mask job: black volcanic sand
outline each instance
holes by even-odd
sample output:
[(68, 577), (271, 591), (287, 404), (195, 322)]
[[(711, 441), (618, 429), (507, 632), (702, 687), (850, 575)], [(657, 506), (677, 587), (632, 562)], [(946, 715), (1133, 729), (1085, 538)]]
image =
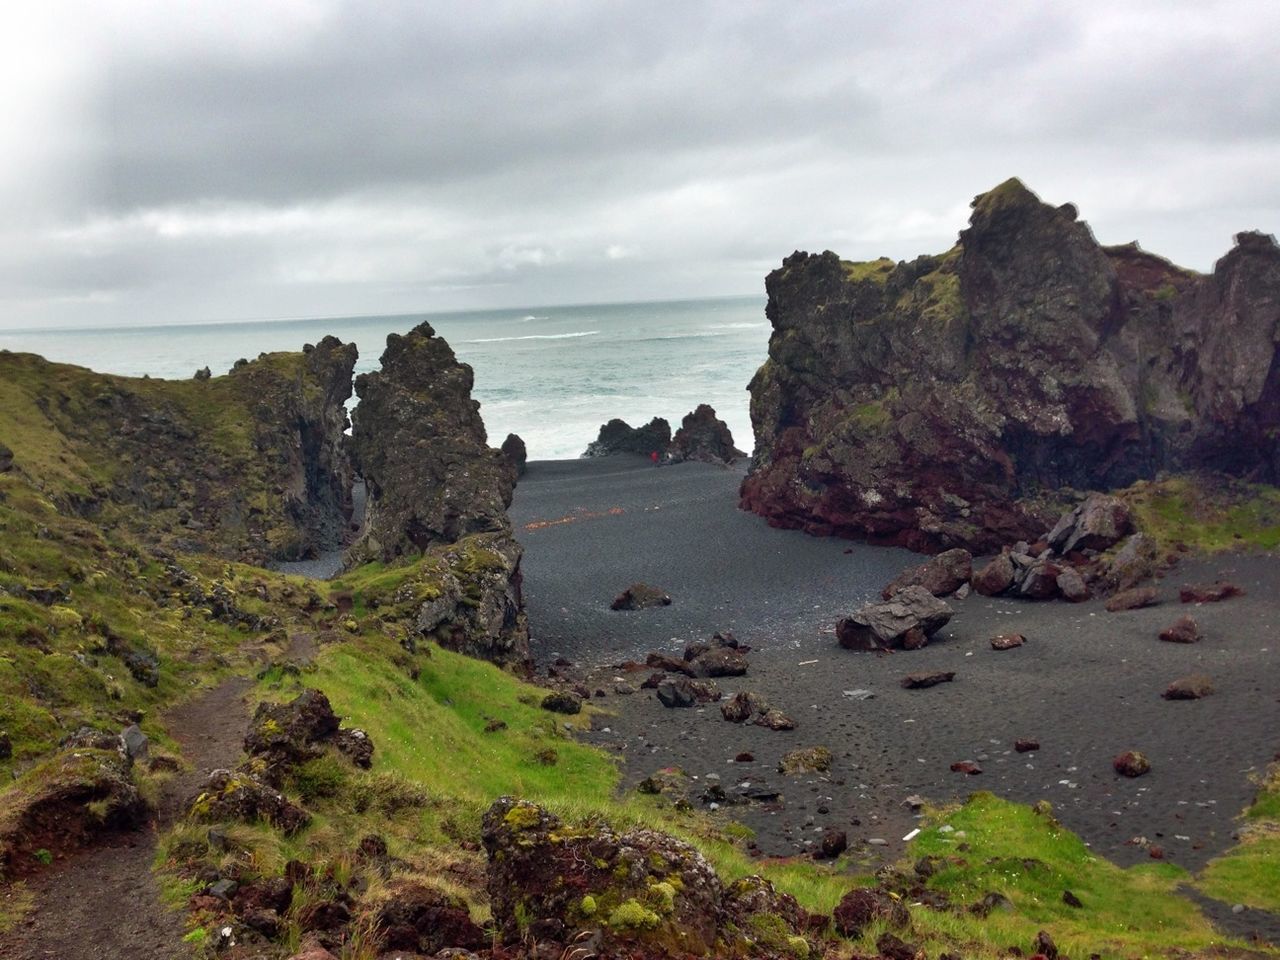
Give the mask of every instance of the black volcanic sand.
[[(1025, 804), (1047, 798), (1060, 819), (1098, 852), (1123, 865), (1148, 859), (1147, 848), (1127, 841), (1140, 836), (1162, 847), (1168, 860), (1193, 869), (1233, 844), (1234, 819), (1253, 798), (1251, 780), (1280, 749), (1280, 565), (1274, 556), (1234, 554), (1185, 562), (1164, 581), (1158, 607), (1112, 614), (1096, 601), (1076, 605), (975, 597), (951, 602), (957, 614), (923, 651), (878, 654), (842, 651), (833, 640), (833, 622), (866, 601), (900, 570), (923, 559), (907, 552), (776, 530), (735, 506), (741, 471), (696, 464), (656, 468), (644, 461), (615, 457), (600, 460), (532, 463), (511, 510), (525, 553), (525, 595), (538, 659), (544, 663), (561, 655), (585, 666), (610, 695), (595, 702), (616, 714), (597, 721), (591, 741), (621, 753), (630, 785), (662, 767), (678, 765), (701, 784), (718, 777), (727, 790), (746, 779), (782, 789), (783, 803), (730, 807), (726, 813), (754, 828), (763, 853), (783, 856), (809, 849), (826, 827), (842, 828), (869, 858), (900, 856), (916, 819), (902, 801), (914, 793), (935, 802), (958, 800), (980, 788)], [(655, 649), (678, 654), (685, 643), (726, 627), (753, 648), (748, 676), (717, 681), (725, 693), (754, 688), (798, 721), (791, 733), (727, 723), (715, 703), (700, 709), (665, 709), (649, 691), (614, 696), (610, 665)], [(829, 746), (837, 759), (830, 775), (784, 778), (775, 771), (779, 756), (794, 747)], [(637, 579), (662, 587), (674, 597), (672, 606), (629, 613), (608, 610), (614, 595)], [(1177, 602), (1179, 585), (1228, 578), (1248, 591), (1245, 597), (1196, 607)], [(1200, 702), (1167, 702), (1160, 695), (1169, 682), (1190, 673), (1207, 673), (1218, 691)], [(1157, 633), (1186, 612), (1196, 617), (1207, 639), (1191, 646), (1160, 642)], [(1132, 748), (1151, 759), (1152, 773), (1131, 781), (1112, 772), (1112, 757)], [(923, 690), (901, 690), (899, 680), (909, 672), (955, 670), (955, 682)], [(994, 652), (987, 641), (1006, 631), (1026, 634), (1025, 647)], [(965, 759), (979, 763), (982, 775), (953, 773), (949, 765)], [(1016, 738), (1038, 739), (1042, 749), (1018, 755), (1011, 746)], [(731, 761), (742, 750), (755, 755), (753, 764)], [(852, 690), (871, 690), (872, 700), (845, 696)]]

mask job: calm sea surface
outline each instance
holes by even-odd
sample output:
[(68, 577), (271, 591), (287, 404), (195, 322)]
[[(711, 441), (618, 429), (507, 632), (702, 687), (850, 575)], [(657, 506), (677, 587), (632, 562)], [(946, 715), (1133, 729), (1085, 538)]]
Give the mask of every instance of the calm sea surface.
[(89, 329), (0, 331), (0, 349), (41, 354), (47, 358), (120, 375), (183, 378), (208, 365), (216, 374), (228, 370), (238, 358), (301, 347), (330, 334), (359, 345), (358, 373), (376, 368), (388, 333), (406, 331), (426, 319), (475, 370), (475, 389), (492, 445), (498, 445), (509, 431), (523, 436), (532, 460), (578, 457), (604, 421), (618, 416), (635, 425), (661, 415), (676, 429), (682, 416), (703, 401), (711, 404), (729, 425), (739, 448), (750, 451), (752, 445), (746, 384), (765, 358), (769, 333), (762, 297), (451, 313)]

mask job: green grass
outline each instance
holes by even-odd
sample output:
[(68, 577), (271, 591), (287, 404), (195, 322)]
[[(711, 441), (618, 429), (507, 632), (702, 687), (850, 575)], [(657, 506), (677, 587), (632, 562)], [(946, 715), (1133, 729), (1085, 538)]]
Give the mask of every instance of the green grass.
[[(1093, 854), (1077, 836), (1029, 808), (980, 792), (960, 807), (931, 816), (931, 825), (913, 843), (913, 855), (949, 858), (946, 867), (929, 879), (929, 885), (963, 904), (976, 902), (989, 892), (1003, 893), (1014, 905), (1015, 912), (996, 912), (983, 921), (970, 914), (946, 915), (917, 911), (915, 915), (921, 927), (950, 939), (1026, 949), (1039, 929), (1048, 929), (1061, 949), (1075, 957), (1097, 952), (1104, 956), (1137, 957), (1173, 949), (1198, 950), (1224, 942), (1192, 903), (1175, 892), (1189, 877), (1175, 865), (1155, 863), (1123, 869)], [(1061, 897), (1068, 889), (1084, 903), (1083, 909), (1069, 907)], [(955, 833), (941, 833), (943, 824), (953, 826)]]
[(840, 261), (846, 277), (853, 282), (860, 282), (869, 281), (882, 285), (886, 282), (896, 265), (895, 261), (887, 257), (882, 257), (875, 260), (862, 262), (846, 261)]
[(1236, 903), (1280, 913), (1280, 765), (1273, 765), (1261, 784), (1256, 800), (1245, 812), (1238, 845), (1208, 864), (1197, 880), (1196, 886), (1207, 895), (1232, 904)]
[(1280, 547), (1280, 489), (1222, 478), (1203, 478), (1180, 476), (1157, 483), (1139, 483), (1120, 493), (1135, 512), (1138, 529), (1156, 538), (1163, 547), (1183, 543), (1197, 551), (1216, 552), (1243, 547), (1271, 550)]

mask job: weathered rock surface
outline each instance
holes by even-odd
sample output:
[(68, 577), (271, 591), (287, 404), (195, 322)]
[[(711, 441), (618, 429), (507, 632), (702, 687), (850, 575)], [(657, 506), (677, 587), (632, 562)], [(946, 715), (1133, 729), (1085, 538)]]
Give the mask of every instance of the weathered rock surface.
[(1133, 525), (1129, 507), (1117, 497), (1103, 494), (1092, 494), (1080, 505), (1062, 517), (1047, 537), (1049, 547), (1060, 554), (1086, 550), (1106, 550), (1117, 543), (1132, 531)]
[(852, 890), (843, 897), (833, 912), (833, 925), (840, 934), (854, 938), (858, 937), (866, 927), (874, 923), (881, 923), (894, 928), (903, 928), (909, 923), (909, 915), (906, 907), (898, 900), (883, 891), (873, 888), (861, 888)]
[(1117, 593), (1106, 602), (1105, 609), (1110, 612), (1118, 612), (1142, 608), (1154, 605), (1158, 602), (1158, 594), (1154, 587), (1136, 587)]
[[(568, 829), (554, 816), (532, 804), (506, 797), (495, 802), (483, 819), (483, 844), (488, 857), (488, 890), (499, 942), (512, 945), (534, 939), (549, 944), (591, 944), (591, 953), (600, 957), (777, 956), (780, 948), (793, 953), (802, 941), (804, 911), (761, 878), (748, 878), (725, 889), (712, 867), (693, 847), (668, 835), (644, 829), (618, 834), (604, 827)], [(769, 915), (784, 943), (768, 943), (746, 936), (752, 916)]]
[[(1045, 205), (1015, 179), (975, 199), (969, 225), (952, 251), (907, 262), (848, 263), (831, 253), (791, 255), (766, 280), (772, 334), (768, 358), (750, 383), (755, 450), (741, 503), (779, 526), (890, 543), (930, 552), (957, 546), (988, 553), (1020, 538), (1033, 542), (1054, 522), (1038, 505), (1038, 494), (1063, 488), (1113, 490), (1166, 469), (1212, 468), (1274, 482), (1280, 478), (1280, 313), (1280, 248), (1270, 236), (1242, 232), (1210, 276), (1197, 275), (1136, 247), (1101, 247), (1071, 205)], [(1113, 513), (1080, 532), (1077, 548), (1124, 526)]]
[(354, 728), (340, 729), (340, 722), (324, 693), (316, 689), (306, 689), (287, 703), (260, 703), (256, 709), (244, 741), (245, 754), (259, 761), (252, 773), (269, 785), (278, 786), (289, 769), (323, 754), (330, 745), (358, 766), (366, 769), (370, 766), (374, 749), (373, 741), (362, 731)]
[(913, 673), (902, 678), (900, 685), (905, 689), (926, 689), (944, 683), (952, 682), (955, 677), (955, 671), (932, 671), (934, 672)]
[(380, 369), (356, 377), (355, 390), (360, 400), (354, 413), (350, 444), (351, 455), (368, 489), (365, 531), (350, 552), (349, 561), (386, 560), (457, 542), (469, 534), (511, 532), (506, 512), (513, 494), (515, 469), (502, 452), (489, 447), (478, 403), (471, 398), (474, 375), (469, 365), (458, 362), (449, 345), (425, 322), (404, 335), (389, 334)]
[(888, 601), (907, 586), (921, 586), (937, 597), (949, 596), (970, 580), (973, 574), (971, 553), (961, 547), (944, 552), (901, 574), (882, 590), (882, 598)]
[(1215, 691), (1211, 679), (1202, 674), (1193, 674), (1176, 680), (1170, 683), (1162, 695), (1165, 700), (1196, 700), (1210, 695)]
[(840, 620), (836, 626), (837, 640), (843, 648), (856, 650), (871, 650), (898, 647), (913, 649), (923, 646), (927, 639), (949, 621), (953, 613), (952, 609), (921, 585), (911, 585), (899, 589), (890, 600), (866, 605), (850, 617)]
[(518, 469), (506, 453), (489, 447), (478, 403), (471, 398), (473, 375), (470, 366), (458, 362), (449, 345), (424, 322), (405, 335), (389, 334), (379, 370), (358, 376), (354, 387), (361, 400), (354, 414), (349, 449), (368, 490), (364, 532), (347, 553), (347, 565), (440, 551), (449, 563), (432, 595), (421, 603), (416, 619), (416, 630), (459, 652), (500, 663), (520, 663), (528, 659), (528, 628), (522, 601), (521, 547), (514, 539), (507, 514)]
[(524, 475), (527, 469), (527, 448), (522, 438), (515, 434), (509, 434), (499, 448), (516, 472), (517, 477)]
[(601, 426), (596, 440), (590, 443), (582, 457), (594, 457), (618, 454), (631, 454), (649, 456), (653, 453), (664, 455), (673, 440), (668, 420), (656, 416), (648, 424), (634, 428), (621, 419), (613, 419)]
[(415, 951), (425, 955), (432, 955), (447, 948), (480, 949), (488, 942), (484, 931), (471, 921), (466, 904), (462, 899), (416, 883), (397, 884), (388, 893), (388, 898), (378, 914), (379, 927), (382, 932), (382, 947), (395, 951)]
[(1166, 642), (1185, 644), (1195, 643), (1204, 638), (1195, 619), (1189, 616), (1182, 616), (1159, 634), (1159, 639)]
[(1130, 750), (1118, 755), (1113, 760), (1113, 767), (1117, 774), (1130, 778), (1135, 778), (1150, 772), (1151, 766), (1149, 761), (1142, 752)]
[(637, 610), (670, 605), (672, 600), (669, 594), (659, 588), (638, 582), (627, 588), (614, 599), (611, 604), (611, 610)]
[(734, 446), (733, 438), (728, 425), (717, 417), (714, 409), (709, 404), (699, 404), (695, 410), (685, 415), (668, 449), (668, 457), (673, 462), (693, 460), (711, 463), (731, 464), (746, 455)]
[(1184, 585), (1179, 592), (1179, 598), (1181, 603), (1203, 603), (1218, 602), (1244, 595), (1245, 591), (1237, 585), (1229, 582), (1218, 581), (1210, 585)]
[[(306, 558), (341, 546), (352, 514), (352, 476), (343, 445), (356, 347), (329, 336), (302, 352), (270, 354), (237, 365), (228, 375), (201, 380), (172, 381), (111, 376), (0, 350), (0, 378), (10, 385), (13, 417), (34, 416), (52, 432), (45, 442), (56, 443), (67, 470), (30, 476), (59, 505), (107, 527), (123, 527), (147, 543), (171, 550), (208, 553), (253, 563)], [(8, 454), (9, 469), (24, 471), (23, 460)]]

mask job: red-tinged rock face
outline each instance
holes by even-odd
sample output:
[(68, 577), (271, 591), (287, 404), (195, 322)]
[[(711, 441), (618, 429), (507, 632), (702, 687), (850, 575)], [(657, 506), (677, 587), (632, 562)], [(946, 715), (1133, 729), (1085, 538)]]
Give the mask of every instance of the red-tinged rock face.
[[(1280, 474), (1280, 363), (1276, 362), (1280, 331), (1280, 251), (1270, 237), (1246, 233), (1206, 278), (1135, 248), (1101, 248), (1070, 206), (1052, 208), (1014, 179), (975, 200), (971, 221), (954, 250), (881, 269), (843, 262), (834, 253), (792, 255), (767, 278), (768, 316), (774, 327), (768, 359), (750, 383), (756, 445), (751, 471), (741, 487), (741, 504), (776, 525), (935, 552), (958, 546), (983, 554), (1015, 540), (1037, 541), (1053, 523), (1026, 495), (1067, 486), (1077, 489), (1115, 488), (1164, 470), (1207, 466), (1274, 479)], [(1128, 518), (1105, 509), (1087, 523), (1073, 549), (1101, 549), (1124, 534)], [(1073, 582), (1067, 596), (1084, 599)]]

